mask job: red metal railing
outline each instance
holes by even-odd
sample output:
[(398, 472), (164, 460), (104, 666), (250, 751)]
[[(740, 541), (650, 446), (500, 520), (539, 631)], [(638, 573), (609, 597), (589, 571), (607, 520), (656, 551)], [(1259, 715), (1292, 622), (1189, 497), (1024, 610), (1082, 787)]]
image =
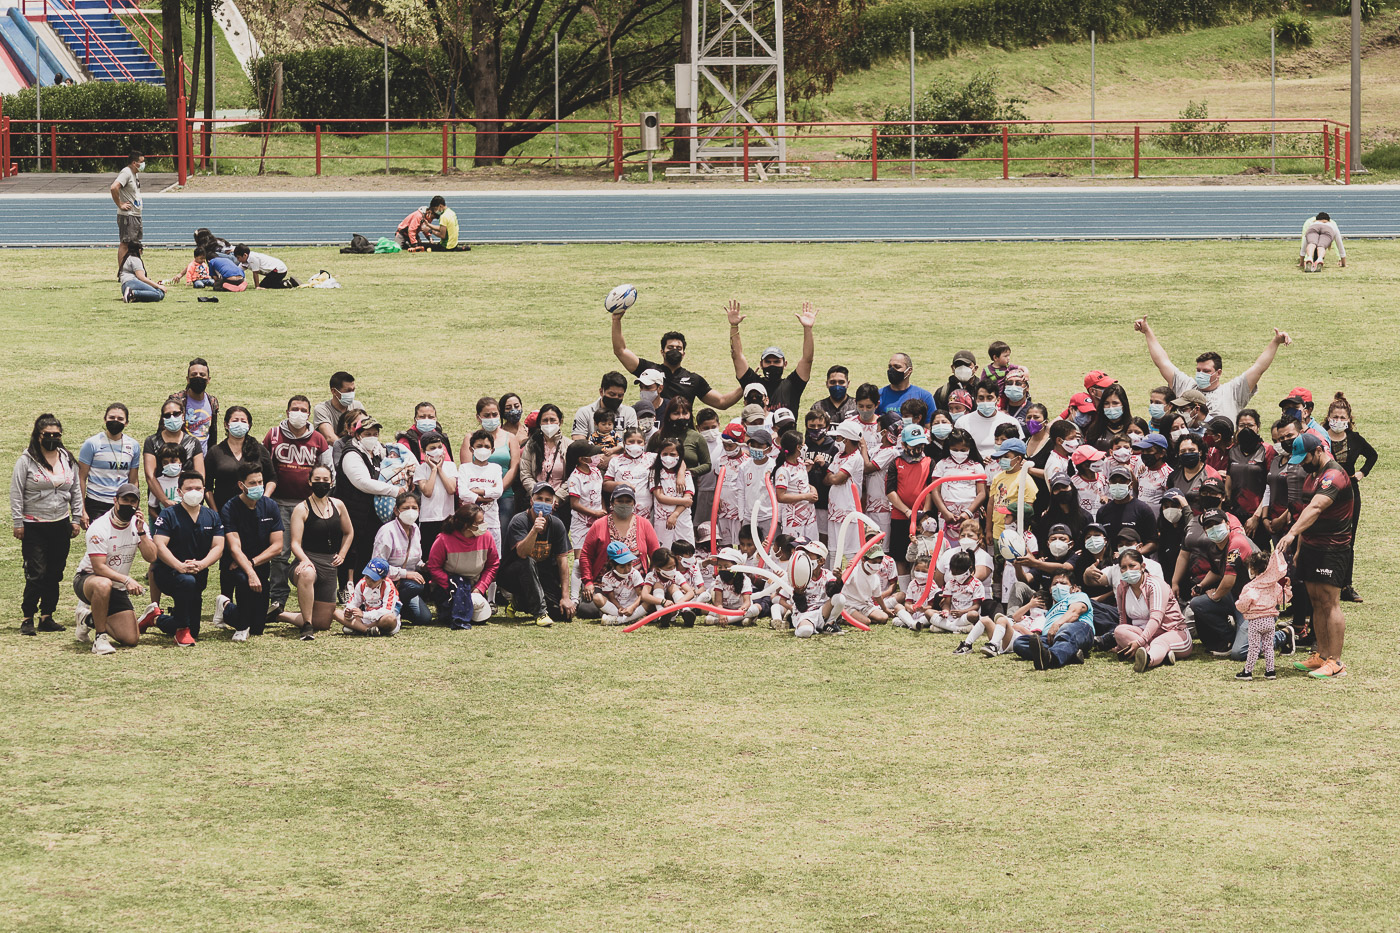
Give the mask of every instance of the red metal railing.
[[(91, 42), (95, 38), (100, 48), (106, 52), (111, 62), (120, 72), (126, 81), (134, 81), (135, 77), (125, 66), (115, 53), (93, 29), (84, 16), (77, 9), (74, 0), (63, 0), (64, 5), (84, 30), (85, 57), (83, 64), (87, 65), (90, 60)], [(48, 1), (45, 0), (40, 6), (46, 17)]]
[[(911, 133), (909, 122), (818, 123), (812, 122), (723, 127), (712, 124), (664, 124), (663, 145), (696, 133), (730, 149), (726, 156), (709, 160), (746, 180), (777, 161), (763, 149), (780, 133), (786, 137), (788, 166), (855, 168), (864, 166), (870, 180), (880, 180), (882, 170), (975, 165), (999, 168), (1002, 179), (1026, 163), (1073, 167), (1088, 162), (1114, 170), (1131, 166), (1131, 178), (1143, 177), (1143, 167), (1152, 163), (1259, 163), (1270, 159), (1295, 165), (1318, 162), (1322, 174), (1350, 182), (1350, 137), (1341, 123), (1322, 119), (1288, 120), (1253, 119), (1200, 121), (1168, 120), (1117, 121), (993, 122), (978, 124), (919, 121)], [(220, 146), (219, 162), (258, 162), (286, 167), (306, 163), (319, 176), (328, 162), (434, 165), (445, 173), (453, 166), (452, 141), (463, 140), (461, 161), (474, 161), (470, 150), (477, 134), (510, 135), (506, 129), (534, 131), (536, 142), (520, 151), (486, 160), (491, 164), (570, 165), (610, 169), (615, 181), (645, 164), (638, 124), (591, 120), (389, 120), (390, 153), (336, 151), (325, 139), (384, 138), (383, 121), (341, 118), (307, 121), (225, 118), (206, 121), (186, 117), (183, 105), (175, 118), (122, 121), (118, 131), (110, 120), (64, 120), (57, 124), (0, 118), (0, 177), (16, 169), (13, 140), (27, 148), (37, 132), (48, 136), (48, 153), (34, 152), (21, 158), (56, 172), (73, 160), (111, 159), (114, 165), (125, 153), (129, 134), (171, 135), (170, 152), (148, 152), (152, 158), (174, 158), (181, 184), (195, 167), (195, 152), (210, 153), (214, 140), (243, 141), (243, 145)], [(958, 136), (970, 150), (957, 156), (909, 156), (907, 147)], [(1074, 140), (1079, 148), (1066, 152), (1039, 152), (1030, 147), (1058, 140)], [(571, 144), (557, 156), (548, 145), (554, 133)], [(653, 157), (652, 164), (664, 167), (689, 164)], [(91, 137), (111, 137), (111, 145), (92, 146)], [(182, 58), (179, 87), (182, 102), (185, 92)], [(1091, 140), (1103, 148), (1086, 155)], [(836, 152), (842, 144), (861, 148)], [(87, 143), (65, 147), (65, 140)], [(428, 136), (438, 145), (423, 145)]]

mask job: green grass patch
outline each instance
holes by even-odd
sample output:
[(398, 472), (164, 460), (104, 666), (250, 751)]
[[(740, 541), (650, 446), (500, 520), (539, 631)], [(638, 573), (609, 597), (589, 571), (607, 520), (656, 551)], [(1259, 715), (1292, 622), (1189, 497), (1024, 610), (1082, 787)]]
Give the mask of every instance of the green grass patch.
[[(1230, 373), (1249, 365), (1278, 326), (1294, 334), (1253, 400), (1265, 414), (1295, 384), (1323, 398), (1342, 387), (1382, 461), (1366, 485), (1356, 572), (1365, 605), (1347, 605), (1349, 679), (1322, 685), (1285, 673), (1277, 683), (1236, 684), (1235, 665), (1200, 657), (1145, 675), (1097, 656), (1082, 668), (1039, 676), (1022, 662), (951, 656), (952, 639), (890, 630), (803, 642), (765, 629), (644, 631), (634, 636), (585, 625), (411, 631), (394, 640), (292, 639), (278, 629), (241, 647), (214, 633), (191, 651), (149, 637), (138, 649), (96, 659), (65, 636), (18, 637), (19, 542), (0, 542), (0, 707), (7, 711), (0, 743), (0, 928), (19, 931), (279, 930), (304, 931), (675, 929), (1029, 931), (1390, 930), (1396, 919), (1400, 679), (1395, 662), (1396, 429), (1389, 296), (1400, 284), (1400, 243), (1353, 240), (1349, 267), (1305, 276), (1294, 267), (1295, 243), (724, 245), (480, 247), (468, 255), (343, 256), (330, 249), (276, 250), (297, 275), (332, 269), (344, 290), (230, 295), (203, 305), (185, 288), (160, 305), (120, 305), (111, 250), (5, 251), (0, 456), (12, 464), (38, 411), (56, 411), (73, 446), (98, 429), (105, 404), (124, 400), (143, 436), (192, 355), (206, 356), (222, 403), (247, 405), (261, 434), (294, 392), (322, 400), (331, 371), (351, 369), (367, 407), (388, 426), (407, 425), (415, 402), (432, 398), (452, 438), (460, 439), (479, 395), (519, 391), (530, 409), (552, 400), (568, 411), (595, 396), (599, 373), (614, 367), (601, 298), (619, 280), (637, 283), (641, 299), (625, 320), (629, 345), (645, 353), (672, 327), (690, 337), (689, 366), (728, 386), (727, 298), (743, 301), (745, 347), (797, 346), (793, 313), (805, 299), (820, 306), (815, 372), (845, 362), (856, 382), (878, 381), (894, 349), (912, 354), (918, 384), (937, 385), (954, 350), (1004, 338), (1031, 373), (1032, 395), (1058, 409), (1091, 367), (1120, 377), (1138, 406), (1160, 380), (1130, 322), (1147, 313), (1175, 361), (1218, 349)], [(155, 276), (183, 269), (187, 251), (147, 252)], [(72, 595), (65, 588), (59, 615), (71, 623)]]

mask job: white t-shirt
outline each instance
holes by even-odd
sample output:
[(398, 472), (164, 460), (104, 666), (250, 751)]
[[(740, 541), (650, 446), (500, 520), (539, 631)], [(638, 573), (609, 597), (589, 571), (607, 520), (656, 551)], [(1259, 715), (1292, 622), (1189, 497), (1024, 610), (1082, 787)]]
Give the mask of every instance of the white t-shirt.
[[(849, 454), (839, 455), (829, 465), (829, 473), (846, 472), (849, 477), (845, 482), (830, 486), (828, 493), (828, 512), (838, 520), (843, 518), (856, 510), (855, 493), (864, 476), (864, 459), (858, 447)], [(866, 503), (862, 500), (862, 511), (867, 513)], [(888, 505), (888, 500), (881, 496), (884, 500)]]
[[(946, 579), (949, 573), (949, 567), (952, 557), (961, 549), (954, 540), (954, 547), (945, 546), (940, 554), (935, 569), (937, 574)], [(979, 547), (974, 553), (974, 577), (977, 570), (984, 568), (990, 572), (994, 567), (993, 557), (987, 551)]]
[[(1201, 393), (1206, 397), (1210, 414), (1229, 418), (1232, 422), (1236, 421), (1240, 410), (1246, 406), (1255, 393), (1255, 389), (1249, 388), (1246, 374), (1241, 374), (1211, 390)], [(1172, 389), (1179, 398), (1187, 389), (1198, 389), (1194, 377), (1174, 367), (1172, 385)]]
[(132, 564), (141, 536), (136, 531), (135, 518), (124, 528), (117, 528), (112, 524), (113, 512), (108, 512), (90, 524), (85, 536), (86, 542), (85, 553), (77, 568), (78, 573), (93, 573), (93, 565), (91, 556), (95, 554), (104, 556), (110, 569), (120, 574), (131, 575)]
[(635, 458), (630, 457), (624, 452), (613, 457), (609, 463), (605, 477), (618, 483), (630, 485), (634, 492), (636, 514), (651, 520), (652, 516), (653, 500), (651, 489), (651, 472), (657, 454), (646, 452)]
[[(945, 483), (938, 488), (945, 504), (953, 511), (964, 510), (972, 504), (977, 497), (977, 482), (958, 480)], [(970, 459), (961, 464), (955, 463), (950, 457), (939, 461), (932, 472), (932, 478), (941, 478), (951, 476), (967, 476), (976, 475), (982, 472), (982, 468)]]
[(275, 272), (286, 273), (289, 269), (282, 261), (272, 256), (254, 251), (250, 251), (247, 257), (240, 263), (246, 270), (264, 275)]
[(413, 474), (422, 500), (420, 515), (420, 522), (434, 522), (445, 521), (456, 509), (455, 495), (448, 492), (442, 480), (445, 478), (456, 479), (458, 475), (457, 465), (444, 457), (431, 495), (423, 494), (422, 485), (432, 472), (430, 465), (421, 462)]
[(1138, 498), (1150, 506), (1155, 514), (1160, 513), (1160, 504), (1163, 494), (1169, 483), (1173, 468), (1166, 464), (1156, 469), (1149, 468), (1139, 457), (1134, 457), (1135, 472), (1138, 482)]
[(119, 189), (118, 195), (120, 200), (131, 205), (131, 210), (118, 212), (139, 216), (142, 209), (142, 202), (139, 178), (128, 165), (121, 170), (116, 178)]
[[(583, 507), (594, 510), (602, 510), (602, 475), (596, 468), (586, 473), (576, 469), (568, 478), (566, 488), (569, 497)], [(571, 513), (571, 541), (575, 542), (576, 547), (580, 546), (583, 539), (595, 518), (574, 509)]]
[(973, 438), (977, 445), (980, 454), (984, 460), (994, 457), (997, 446), (994, 436), (996, 429), (1003, 424), (1015, 425), (1017, 429), (1017, 437), (1024, 438), (1024, 432), (1018, 420), (1013, 416), (999, 410), (988, 418), (974, 411), (963, 415), (955, 421), (955, 427), (967, 431)]
[[(486, 527), (499, 535), (500, 527), (500, 514), (496, 504), (503, 491), (503, 473), (499, 464), (489, 462), (480, 464), (474, 462), (459, 465), (457, 497), (463, 503), (480, 505), (484, 510)], [(472, 489), (481, 489), (483, 494), (478, 494)]]

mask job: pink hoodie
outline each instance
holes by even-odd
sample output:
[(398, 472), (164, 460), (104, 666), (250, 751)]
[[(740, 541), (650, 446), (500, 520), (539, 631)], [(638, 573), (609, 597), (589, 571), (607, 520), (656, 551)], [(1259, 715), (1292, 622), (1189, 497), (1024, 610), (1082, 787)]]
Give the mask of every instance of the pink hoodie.
[(1236, 602), (1236, 606), (1246, 620), (1254, 620), (1278, 616), (1279, 604), (1291, 601), (1291, 589), (1284, 579), (1287, 568), (1285, 555), (1281, 549), (1276, 549), (1266, 570), (1246, 584)]

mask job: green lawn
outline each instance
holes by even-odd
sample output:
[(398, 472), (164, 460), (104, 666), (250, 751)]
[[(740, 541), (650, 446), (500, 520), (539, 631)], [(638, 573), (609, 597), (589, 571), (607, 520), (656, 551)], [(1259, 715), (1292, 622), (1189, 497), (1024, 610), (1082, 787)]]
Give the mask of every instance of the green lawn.
[[(887, 629), (803, 642), (764, 629), (647, 631), (631, 636), (589, 625), (412, 631), (392, 641), (325, 637), (306, 645), (277, 630), (242, 647), (215, 633), (187, 652), (154, 637), (111, 658), (94, 658), (65, 635), (19, 638), (20, 549), (6, 537), (0, 557), (0, 707), (7, 711), (0, 746), (0, 928), (7, 930), (856, 930), (1393, 931), (1400, 913), (1396, 637), (1393, 563), (1396, 442), (1392, 294), (1400, 280), (1400, 244), (1355, 241), (1351, 268), (1305, 277), (1292, 266), (1292, 243), (482, 247), (465, 256), (342, 256), (330, 249), (278, 251), (297, 274), (332, 269), (344, 290), (230, 295), (199, 305), (187, 289), (160, 305), (119, 305), (109, 250), (5, 251), (0, 454), (13, 463), (38, 411), (57, 411), (74, 446), (97, 428), (106, 402), (126, 401), (143, 436), (192, 355), (208, 357), (221, 401), (248, 405), (261, 434), (294, 391), (321, 400), (330, 371), (349, 368), (370, 411), (390, 425), (407, 424), (415, 401), (431, 398), (455, 440), (478, 396), (518, 390), (530, 408), (553, 399), (566, 410), (593, 397), (600, 372), (613, 366), (600, 299), (619, 280), (637, 283), (642, 297), (626, 319), (632, 347), (650, 354), (664, 329), (687, 332), (692, 367), (724, 386), (728, 351), (721, 302), (743, 300), (747, 349), (800, 344), (792, 314), (804, 298), (819, 304), (817, 370), (847, 362), (856, 381), (878, 380), (893, 349), (912, 353), (918, 383), (935, 386), (955, 349), (1004, 337), (1031, 371), (1033, 395), (1058, 407), (1091, 367), (1119, 376), (1140, 404), (1159, 380), (1130, 321), (1146, 312), (1178, 363), (1213, 347), (1232, 373), (1248, 365), (1278, 325), (1294, 335), (1255, 398), (1264, 413), (1295, 384), (1325, 397), (1344, 387), (1382, 461), (1367, 490), (1357, 567), (1364, 606), (1347, 605), (1349, 679), (1322, 684), (1285, 672), (1276, 683), (1235, 684), (1236, 665), (1201, 657), (1145, 675), (1097, 656), (1081, 668), (1039, 675), (1023, 662), (952, 656), (953, 639)], [(148, 266), (163, 277), (185, 263), (184, 252), (148, 252)], [(71, 624), (73, 599), (66, 588), (59, 617)]]

